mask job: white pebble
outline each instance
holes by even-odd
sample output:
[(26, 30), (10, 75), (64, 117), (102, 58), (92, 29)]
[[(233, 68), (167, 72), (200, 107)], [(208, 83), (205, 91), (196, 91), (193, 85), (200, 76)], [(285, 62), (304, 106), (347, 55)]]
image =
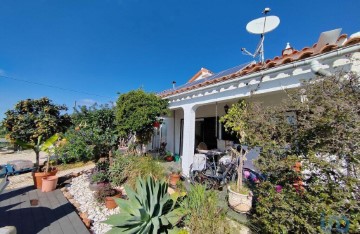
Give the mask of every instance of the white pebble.
[(94, 197), (95, 192), (90, 190), (89, 187), (91, 174), (85, 173), (71, 180), (73, 181), (67, 186), (69, 193), (73, 196), (74, 200), (80, 204), (80, 211), (88, 213), (88, 218), (94, 221), (91, 228), (91, 231), (96, 234), (100, 234), (105, 233), (111, 229), (111, 226), (101, 222), (106, 220), (108, 216), (119, 213), (120, 211), (118, 207), (114, 209), (110, 210), (103, 205), (97, 203)]

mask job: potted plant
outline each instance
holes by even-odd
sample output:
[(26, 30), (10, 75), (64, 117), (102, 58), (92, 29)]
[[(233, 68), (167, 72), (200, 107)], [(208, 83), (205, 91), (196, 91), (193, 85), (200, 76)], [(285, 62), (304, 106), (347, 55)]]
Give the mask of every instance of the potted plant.
[(180, 176), (181, 170), (176, 170), (172, 168), (171, 167), (170, 181), (170, 185), (174, 186), (174, 187), (176, 186), (178, 181), (180, 180)]
[(90, 190), (95, 191), (97, 191), (107, 185), (109, 181), (109, 163), (106, 159), (105, 161), (98, 161), (95, 166), (94, 171), (91, 177), (91, 182), (89, 185)]
[(42, 144), (41, 149), (43, 151), (47, 152), (47, 159), (44, 174), (45, 172), (45, 177), (42, 178), (42, 184), (41, 186), (42, 192), (49, 192), (55, 190), (57, 185), (58, 179), (56, 175), (57, 171), (57, 169), (53, 167), (50, 167), (50, 155), (52, 152), (51, 150), (55, 142), (59, 139), (59, 135), (55, 134)]
[(173, 157), (170, 151), (167, 151), (165, 157), (164, 156), (165, 161), (169, 162), (173, 161)]
[(106, 184), (106, 185), (97, 191), (95, 195), (96, 201), (101, 204), (105, 204), (105, 206), (109, 209), (113, 209), (117, 207), (117, 205), (114, 199), (116, 198), (120, 198), (122, 194), (118, 191), (112, 188), (110, 184)]
[(103, 187), (108, 184), (108, 176), (106, 172), (102, 171), (98, 171), (98, 172), (93, 173), (91, 177), (91, 183), (89, 185), (90, 190), (94, 191), (98, 191), (99, 190)]
[(232, 149), (232, 152), (237, 156), (236, 160), (238, 164), (237, 169), (237, 179), (236, 183), (231, 183), (228, 187), (228, 191), (229, 195), (228, 198), (229, 206), (236, 211), (242, 213), (244, 213), (249, 212), (252, 206), (252, 201), (253, 195), (251, 191), (243, 182), (243, 164), (245, 159), (246, 161), (246, 156), (248, 152), (249, 151), (241, 149), (239, 153), (236, 149)]
[(58, 134), (55, 134), (52, 136), (44, 142), (42, 144), (42, 137), (40, 136), (38, 137), (37, 144), (26, 143), (19, 140), (16, 141), (16, 145), (17, 144), (26, 149), (33, 149), (38, 156), (41, 151), (46, 152), (47, 152), (48, 156), (47, 163), (45, 169), (45, 171), (40, 171), (40, 166), (36, 165), (32, 174), (34, 182), (34, 186), (38, 189), (42, 188), (42, 180), (44, 177), (51, 176), (55, 176), (57, 172), (57, 168), (50, 168), (50, 149), (57, 140), (58, 140), (59, 136)]
[[(233, 154), (236, 156), (237, 168), (237, 180), (236, 184), (228, 186), (228, 190), (229, 194), (228, 198), (229, 206), (236, 211), (244, 213), (250, 211), (252, 204), (252, 193), (243, 183), (243, 164), (246, 159), (246, 155), (248, 154), (248, 150), (243, 149), (240, 145), (239, 150), (231, 149)], [(220, 120), (224, 125), (226, 131), (236, 132), (239, 138), (239, 142), (243, 143), (247, 141), (248, 139), (247, 133), (246, 133), (248, 126), (246, 117), (248, 116), (248, 106), (245, 100), (241, 100), (237, 103), (233, 104), (226, 114)]]

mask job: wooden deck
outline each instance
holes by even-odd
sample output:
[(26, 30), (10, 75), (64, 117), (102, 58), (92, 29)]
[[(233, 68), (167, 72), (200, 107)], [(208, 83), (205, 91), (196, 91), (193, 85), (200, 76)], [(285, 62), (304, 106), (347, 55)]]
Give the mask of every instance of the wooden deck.
[[(76, 213), (74, 208), (63, 195), (59, 189), (52, 192), (43, 193), (39, 190), (33, 188), (33, 186), (29, 186), (21, 189), (6, 191), (0, 195), (0, 227), (5, 226), (15, 226), (17, 229), (17, 233), (31, 234), (35, 233), (68, 234), (77, 233), (75, 234), (89, 233), (89, 232)], [(33, 199), (38, 199), (38, 206), (32, 206), (29, 201)]]

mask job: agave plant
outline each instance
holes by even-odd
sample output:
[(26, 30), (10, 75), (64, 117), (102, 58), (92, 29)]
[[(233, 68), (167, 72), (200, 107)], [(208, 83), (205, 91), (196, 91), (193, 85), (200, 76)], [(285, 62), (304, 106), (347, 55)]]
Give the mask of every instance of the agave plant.
[(179, 198), (179, 194), (171, 196), (167, 193), (168, 185), (165, 181), (158, 181), (149, 175), (145, 180), (140, 178), (137, 179), (136, 184), (136, 192), (126, 185), (125, 189), (129, 200), (115, 199), (120, 208), (120, 213), (111, 216), (104, 222), (113, 226), (111, 230), (107, 233), (145, 233), (143, 234), (152, 233), (171, 233), (172, 230), (185, 214), (184, 209), (176, 206), (177, 199)]

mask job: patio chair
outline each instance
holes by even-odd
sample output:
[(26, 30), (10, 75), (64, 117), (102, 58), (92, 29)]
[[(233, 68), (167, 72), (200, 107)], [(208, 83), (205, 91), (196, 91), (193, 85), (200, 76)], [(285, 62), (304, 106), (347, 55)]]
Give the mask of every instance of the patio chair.
[(193, 163), (192, 163), (190, 171), (201, 171), (205, 169), (206, 167), (206, 162), (207, 158), (205, 154), (195, 154), (194, 156)]
[(204, 142), (200, 142), (197, 148), (200, 150), (208, 150), (207, 146)]
[(206, 144), (204, 142), (200, 142), (197, 147), (196, 149), (199, 153), (204, 154), (206, 154), (208, 152), (208, 148)]

